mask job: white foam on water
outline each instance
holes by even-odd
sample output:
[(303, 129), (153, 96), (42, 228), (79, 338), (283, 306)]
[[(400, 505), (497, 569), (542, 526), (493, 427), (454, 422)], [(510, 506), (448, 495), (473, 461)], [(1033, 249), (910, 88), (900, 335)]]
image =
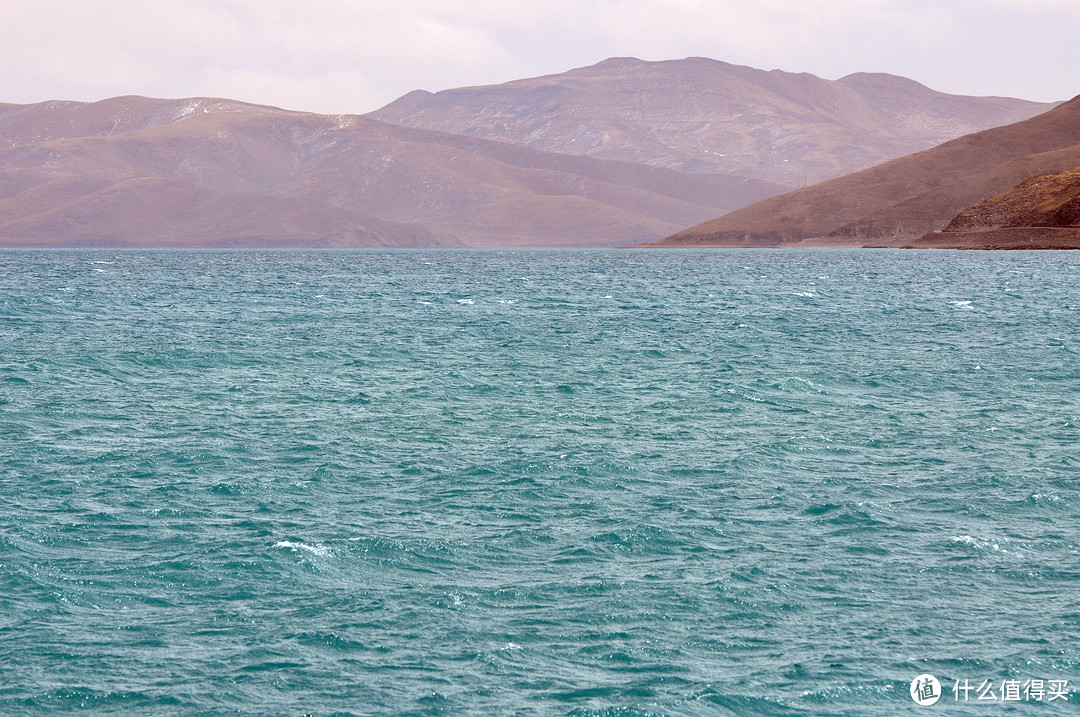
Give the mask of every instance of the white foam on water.
[(1002, 546), (1004, 540), (984, 539), (977, 538), (970, 535), (962, 535), (952, 537), (952, 543), (959, 543), (981, 550), (987, 550), (1004, 554), (1015, 553), (1016, 551), (1011, 551)]
[(471, 299), (461, 299), (457, 300), (458, 305), (459, 304), (466, 305), (473, 305), (475, 302)]
[(290, 549), (294, 552), (299, 551), (306, 551), (316, 555), (322, 555), (327, 552), (327, 548), (320, 544), (311, 545), (301, 542), (296, 542), (286, 540), (275, 542), (274, 547)]

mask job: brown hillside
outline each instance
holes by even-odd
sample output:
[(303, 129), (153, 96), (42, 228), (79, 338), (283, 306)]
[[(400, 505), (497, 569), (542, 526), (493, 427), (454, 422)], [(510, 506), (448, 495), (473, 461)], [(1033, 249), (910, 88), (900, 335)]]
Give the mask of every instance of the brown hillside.
[(952, 232), (1008, 227), (1080, 227), (1080, 167), (1064, 172), (1041, 175), (1029, 178), (1010, 191), (994, 196), (963, 211), (948, 224), (943, 231)]
[(929, 233), (911, 243), (913, 247), (1023, 249), (1080, 249), (1080, 167), (1064, 172), (1040, 175), (1028, 179), (1009, 191), (996, 195), (961, 212), (940, 232)]
[(769, 199), (675, 234), (656, 246), (771, 246), (808, 242), (836, 246), (903, 245), (928, 232), (939, 230), (964, 207), (1006, 190), (1033, 174), (1061, 171), (1080, 165), (1080, 96), (1036, 118), (963, 137), (940, 146), (857, 173)]

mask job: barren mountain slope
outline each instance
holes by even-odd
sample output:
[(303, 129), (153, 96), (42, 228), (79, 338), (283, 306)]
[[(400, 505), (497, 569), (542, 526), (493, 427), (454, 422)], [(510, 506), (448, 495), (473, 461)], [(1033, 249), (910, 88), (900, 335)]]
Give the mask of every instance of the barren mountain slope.
[(1045, 174), (1032, 177), (1010, 190), (979, 203), (963, 211), (948, 224), (944, 231), (950, 232), (1009, 227), (1080, 227), (1080, 168), (1075, 168), (1064, 172)]
[(1040, 116), (1008, 126), (975, 133), (940, 146), (863, 171), (765, 200), (683, 231), (656, 244), (664, 246), (768, 246), (812, 240), (829, 245), (902, 245), (925, 233), (940, 229), (966, 206), (1007, 189), (1033, 174), (1061, 171), (1080, 165), (1080, 96)]
[(969, 207), (954, 218), (942, 231), (927, 234), (911, 243), (916, 247), (1024, 249), (1041, 248), (1064, 249), (1080, 249), (1080, 167), (1063, 172), (1039, 175), (1029, 178), (1010, 190)]
[(835, 81), (775, 70), (768, 72), (702, 58), (660, 62), (616, 58), (565, 73), (489, 86), (409, 94), (369, 116), (394, 123), (489, 139), (555, 152), (633, 162), (688, 171), (748, 177), (797, 187), (862, 169), (972, 132), (1029, 118), (1054, 106), (1012, 99), (953, 96), (936, 92), (908, 79), (882, 74), (857, 74)]
[(631, 164), (565, 156), (437, 132), (399, 127), (362, 117), (314, 115), (214, 99), (156, 100), (134, 97), (89, 104), (61, 103), (0, 107), (0, 245), (120, 244), (179, 245), (511, 246), (516, 245), (612, 245), (658, 238), (684, 225), (779, 192), (778, 186), (735, 178), (688, 174)]

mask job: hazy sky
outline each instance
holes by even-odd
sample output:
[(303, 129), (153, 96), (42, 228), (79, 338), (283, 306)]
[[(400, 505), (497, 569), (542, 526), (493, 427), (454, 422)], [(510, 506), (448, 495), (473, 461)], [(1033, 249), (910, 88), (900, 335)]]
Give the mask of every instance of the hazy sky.
[(28, 103), (50, 99), (95, 100), (128, 93), (162, 97), (217, 96), (327, 113), (360, 113), (373, 110), (411, 90), (495, 83), (589, 65), (611, 56), (632, 56), (652, 60), (704, 56), (759, 68), (812, 73), (832, 80), (860, 70), (904, 75), (938, 90), (955, 93), (1005, 95), (1048, 101), (1080, 95), (1080, 0), (455, 0), (0, 0), (0, 102)]

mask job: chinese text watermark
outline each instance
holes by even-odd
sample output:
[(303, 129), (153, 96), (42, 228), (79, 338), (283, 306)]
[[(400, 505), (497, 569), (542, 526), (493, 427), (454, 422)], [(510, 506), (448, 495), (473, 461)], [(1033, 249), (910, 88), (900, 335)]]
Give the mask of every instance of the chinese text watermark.
[[(950, 689), (952, 701), (961, 702), (1005, 703), (1010, 702), (1043, 702), (1068, 701), (1070, 697), (1069, 681), (1065, 679), (1003, 679), (998, 682), (986, 679), (974, 681), (965, 678), (955, 680)], [(921, 674), (911, 681), (910, 695), (917, 704), (927, 706), (935, 704), (946, 694), (937, 678), (929, 674)]]

